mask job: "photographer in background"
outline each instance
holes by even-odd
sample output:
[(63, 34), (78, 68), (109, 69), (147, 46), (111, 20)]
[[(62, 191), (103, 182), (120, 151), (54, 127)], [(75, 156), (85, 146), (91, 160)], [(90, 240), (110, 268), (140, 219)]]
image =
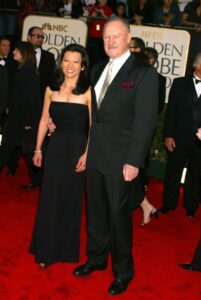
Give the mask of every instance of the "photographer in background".
[(89, 13), (88, 22), (89, 29), (88, 34), (88, 39), (87, 48), (90, 60), (91, 67), (94, 63), (96, 63), (105, 59), (106, 57), (103, 46), (102, 35), (102, 30), (105, 22), (108, 17), (112, 15), (113, 11), (112, 10), (107, 4), (107, 0), (99, 0), (97, 5), (96, 5), (90, 9)]

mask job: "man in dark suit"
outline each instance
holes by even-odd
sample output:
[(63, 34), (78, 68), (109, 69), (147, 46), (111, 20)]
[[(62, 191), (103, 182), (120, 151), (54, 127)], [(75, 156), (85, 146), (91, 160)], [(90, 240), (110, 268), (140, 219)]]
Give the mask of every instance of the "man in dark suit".
[[(42, 49), (42, 46), (44, 38), (45, 37), (42, 28), (36, 26), (32, 26), (28, 31), (27, 40), (28, 41), (33, 45), (35, 49), (36, 55), (37, 68), (39, 73), (40, 79), (41, 95), (42, 103), (43, 101), (46, 88), (50, 83), (52, 74), (53, 74), (55, 66), (55, 62), (54, 55), (51, 53), (47, 51)], [(34, 173), (35, 177), (34, 184), (33, 182), (27, 185), (24, 185), (23, 188), (27, 190), (30, 190), (38, 186), (41, 180), (42, 170), (41, 168), (38, 168), (37, 173), (36, 170)], [(30, 157), (30, 165), (32, 161), (32, 157)], [(34, 167), (34, 171), (37, 168), (35, 167)]]
[[(163, 111), (166, 97), (166, 81), (167, 81), (166, 77), (165, 77), (158, 72), (159, 88), (159, 99), (158, 114), (159, 114)], [(153, 66), (155, 65), (158, 59), (158, 53), (156, 49), (151, 47), (147, 47), (144, 49), (144, 53), (147, 55), (148, 59), (148, 63)]]
[[(201, 239), (200, 239), (197, 246), (193, 256), (191, 263), (187, 263), (179, 264), (180, 267), (186, 270), (193, 271), (197, 271), (201, 272)], [(200, 141), (201, 139), (201, 128), (198, 128), (198, 130), (196, 134)]]
[(196, 135), (197, 130), (201, 125), (201, 53), (198, 53), (194, 62), (194, 74), (192, 75), (175, 79), (170, 90), (164, 129), (165, 145), (168, 150), (168, 157), (164, 181), (163, 205), (159, 212), (165, 213), (176, 208), (178, 202), (180, 189), (180, 182), (183, 169), (187, 163), (187, 172), (184, 187), (184, 200), (183, 205), (189, 218), (193, 217), (199, 205), (201, 172), (201, 143)]
[[(2, 129), (3, 131), (7, 120), (7, 112), (9, 108), (9, 105), (10, 93), (13, 81), (16, 74), (18, 63), (13, 59), (13, 55), (11, 51), (11, 41), (9, 37), (7, 36), (1, 36), (0, 39), (0, 65), (4, 67), (6, 69), (8, 78), (8, 92), (6, 101), (4, 107), (4, 111), (1, 112), (1, 123)], [(9, 176), (13, 176), (15, 173), (18, 167), (19, 155), (19, 149), (16, 148), (16, 150), (13, 154), (11, 158), (9, 160), (7, 164), (8, 171), (7, 174)]]
[(40, 77), (42, 100), (44, 97), (45, 91), (47, 86), (49, 85), (55, 66), (55, 62), (54, 55), (51, 53), (47, 51), (42, 49), (42, 47), (43, 41), (45, 37), (42, 28), (35, 26), (31, 27), (28, 31), (27, 40), (28, 41), (35, 47), (36, 54), (37, 66)]
[(6, 68), (1, 65), (0, 66), (0, 80), (1, 84), (0, 93), (0, 125), (1, 123), (1, 119), (6, 107), (8, 96), (8, 76)]
[[(104, 48), (110, 60), (94, 66), (92, 73), (92, 123), (88, 153), (87, 170), (87, 216), (88, 232), (87, 253), (88, 261), (74, 270), (74, 276), (85, 276), (97, 270), (102, 270), (106, 268), (109, 253), (112, 253), (112, 268), (115, 278), (107, 291), (114, 295), (124, 292), (134, 275), (134, 270), (132, 252), (132, 208), (131, 210), (133, 180), (138, 176), (139, 168), (143, 167), (144, 161), (157, 120), (158, 98), (158, 82), (156, 69), (137, 59), (129, 52), (129, 45), (131, 37), (129, 26), (126, 20), (114, 16), (106, 20), (103, 32)], [(105, 95), (102, 90), (106, 90)]]

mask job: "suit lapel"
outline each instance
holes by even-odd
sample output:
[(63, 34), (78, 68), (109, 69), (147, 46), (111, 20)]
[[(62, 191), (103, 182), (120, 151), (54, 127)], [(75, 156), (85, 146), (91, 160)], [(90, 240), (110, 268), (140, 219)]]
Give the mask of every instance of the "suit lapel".
[(187, 88), (188, 92), (188, 97), (190, 106), (192, 106), (195, 102), (196, 104), (197, 99), (197, 95), (193, 80), (192, 76), (190, 76), (188, 82), (189, 87)]
[(39, 64), (38, 69), (38, 70), (42, 70), (41, 69), (44, 63), (44, 56), (43, 49), (41, 49), (41, 55)]
[(131, 77), (131, 73), (133, 73), (132, 77), (132, 81), (136, 81), (138, 76), (139, 70), (140, 69), (136, 69), (136, 73), (134, 70), (137, 63), (136, 58), (135, 60), (134, 55), (131, 54), (123, 65), (118, 72), (108, 88), (108, 90), (107, 90), (104, 98), (103, 99), (99, 109), (98, 112), (100, 113), (105, 110), (104, 109), (110, 102), (111, 101), (115, 99), (116, 102), (117, 98), (118, 91), (121, 87), (122, 82), (125, 82), (131, 80), (130, 75)]

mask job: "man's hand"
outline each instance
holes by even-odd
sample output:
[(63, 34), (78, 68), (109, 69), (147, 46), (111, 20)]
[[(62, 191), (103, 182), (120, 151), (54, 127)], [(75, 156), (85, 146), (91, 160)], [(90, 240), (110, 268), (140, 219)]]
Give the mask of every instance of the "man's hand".
[(48, 120), (47, 126), (49, 131), (48, 136), (49, 136), (55, 131), (56, 127), (51, 118)]
[(124, 180), (127, 181), (131, 181), (137, 177), (139, 172), (139, 168), (133, 166), (128, 164), (125, 164), (123, 167), (123, 172)]
[(201, 140), (201, 128), (198, 128), (198, 130), (196, 134), (199, 140)]
[(173, 152), (175, 147), (176, 147), (175, 141), (174, 138), (168, 137), (170, 138), (166, 138), (165, 141), (165, 145), (169, 152)]

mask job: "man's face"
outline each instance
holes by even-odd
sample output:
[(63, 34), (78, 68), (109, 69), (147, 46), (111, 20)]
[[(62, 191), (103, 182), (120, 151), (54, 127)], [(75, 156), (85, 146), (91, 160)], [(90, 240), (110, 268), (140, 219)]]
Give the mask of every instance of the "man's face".
[(0, 41), (0, 56), (3, 57), (7, 56), (9, 54), (10, 50), (10, 41), (5, 39), (4, 39)]
[(36, 48), (41, 48), (43, 43), (44, 38), (44, 34), (42, 30), (43, 29), (37, 28), (36, 28), (32, 31), (31, 35), (28, 35), (27, 40)]
[(104, 48), (106, 53), (111, 59), (115, 59), (121, 56), (129, 49), (129, 45), (131, 37), (131, 35), (128, 31), (124, 24), (120, 21), (114, 20), (116, 21), (112, 21), (105, 26), (103, 34)]

